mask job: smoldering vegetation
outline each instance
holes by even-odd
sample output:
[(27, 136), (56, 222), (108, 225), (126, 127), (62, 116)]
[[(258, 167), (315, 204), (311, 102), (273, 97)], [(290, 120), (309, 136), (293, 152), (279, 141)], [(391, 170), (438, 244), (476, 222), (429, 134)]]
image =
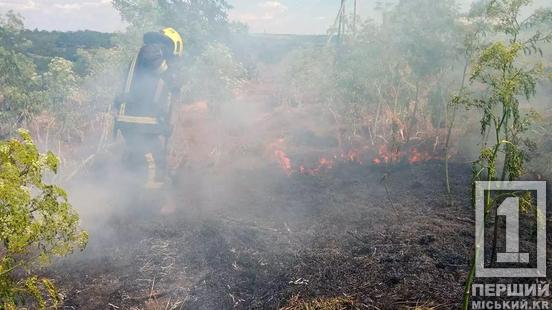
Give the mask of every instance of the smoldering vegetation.
[[(46, 85), (12, 82), (29, 96), (9, 98), (14, 103), (3, 111), (2, 135), (9, 136), (16, 127), (27, 126), (42, 149), (52, 149), (62, 160), (61, 172), (51, 180), (65, 188), (91, 238), (86, 250), (61, 259), (41, 273), (54, 279), (67, 309), (459, 309), (474, 250), (472, 195), (473, 161), (480, 163), (499, 130), (482, 128), (484, 111), (503, 112), (498, 104), (486, 110), (483, 101), (494, 93), (476, 73), (485, 66), (480, 57), (496, 42), (513, 45), (496, 16), (515, 6), (515, 1), (499, 1), (498, 12), (489, 9), (490, 1), (477, 1), (469, 11), (461, 9), (458, 2), (437, 0), (394, 1), (378, 8), (376, 21), (345, 13), (329, 26), (328, 35), (309, 36), (250, 34), (244, 25), (228, 21), (225, 1), (168, 2), (150, 7), (133, 6), (131, 1), (115, 0), (114, 5), (129, 24), (128, 32), (112, 35), (113, 45), (77, 50), (77, 61), (54, 57), (46, 68), (40, 55), (28, 55), (23, 45), (12, 48), (25, 72), (39, 74)], [(146, 190), (131, 169), (123, 167), (124, 140), (111, 133), (111, 105), (122, 84), (127, 63), (140, 46), (141, 33), (171, 24), (185, 36), (187, 51), (177, 70), (183, 96), (171, 115), (172, 132), (167, 153), (171, 182), (161, 190)], [(546, 180), (550, 177), (550, 74), (552, 13), (529, 6), (520, 12), (520, 21), (535, 13), (533, 22), (515, 34), (524, 42), (535, 38), (535, 44), (518, 53), (512, 66), (530, 72), (535, 92), (514, 93), (523, 124), (509, 132), (524, 160), (520, 178)], [(509, 169), (506, 149), (494, 163), (499, 174)], [(22, 26), (7, 18), (1, 26), (20, 36)], [(186, 13), (186, 18), (173, 16), (176, 8)]]

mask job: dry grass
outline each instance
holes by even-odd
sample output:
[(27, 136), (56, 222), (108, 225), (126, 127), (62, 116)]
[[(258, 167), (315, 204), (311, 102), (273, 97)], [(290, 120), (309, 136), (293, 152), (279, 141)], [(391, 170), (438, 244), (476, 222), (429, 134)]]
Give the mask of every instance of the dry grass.
[(310, 300), (306, 300), (302, 299), (299, 295), (295, 295), (289, 302), (288, 305), (279, 310), (352, 310), (361, 309), (360, 305), (352, 298), (347, 296), (330, 298), (319, 298)]

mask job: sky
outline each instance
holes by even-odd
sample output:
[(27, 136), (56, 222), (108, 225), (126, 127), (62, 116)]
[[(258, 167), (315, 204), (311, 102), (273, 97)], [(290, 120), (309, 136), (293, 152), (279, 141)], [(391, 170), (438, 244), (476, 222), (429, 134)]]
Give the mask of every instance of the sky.
[[(266, 1), (260, 0), (228, 0), (235, 7), (230, 13), (230, 19), (241, 21), (249, 25), (251, 32), (264, 33), (285, 33), (318, 34), (325, 33), (328, 28), (333, 24), (340, 5), (340, 0), (270, 0)], [(376, 1), (364, 0), (359, 0), (357, 6), (357, 11), (362, 15), (366, 15), (370, 13)], [(353, 12), (351, 7), (349, 12)]]
[[(248, 24), (251, 32), (256, 33), (316, 34), (323, 34), (333, 23), (340, 4), (340, 0), (227, 0), (234, 8), (230, 11), (229, 18)], [(64, 31), (87, 29), (106, 32), (120, 31), (124, 30), (125, 26), (117, 12), (111, 5), (111, 0), (0, 0), (0, 13), (11, 9), (21, 14), (25, 19), (26, 26), (31, 29), (60, 30)], [(365, 17), (373, 17), (377, 14), (373, 10), (377, 2), (386, 2), (386, 0), (358, 0), (358, 14)], [(546, 3), (551, 0), (537, 0), (537, 2)], [(465, 4), (474, 0), (461, 0)], [(350, 13), (352, 8), (348, 7)]]
[(106, 32), (124, 29), (124, 24), (116, 10), (111, 6), (111, 0), (0, 0), (0, 12), (4, 12), (11, 9), (19, 13), (24, 17), (26, 27), (30, 29), (35, 28), (49, 30), (82, 30), (87, 29)]

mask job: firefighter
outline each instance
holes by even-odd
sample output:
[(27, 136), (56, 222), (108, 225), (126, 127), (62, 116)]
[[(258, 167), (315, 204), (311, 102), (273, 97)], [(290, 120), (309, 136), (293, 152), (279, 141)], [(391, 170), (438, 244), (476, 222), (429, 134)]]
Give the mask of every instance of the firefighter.
[(166, 28), (158, 32), (146, 33), (143, 38), (144, 44), (137, 55), (130, 64), (123, 93), (116, 101), (115, 133), (121, 132), (125, 142), (125, 148), (124, 163), (128, 170), (137, 173), (142, 181), (146, 177), (145, 185), (148, 188), (161, 188), (166, 181), (167, 175), (166, 153), (167, 142), (171, 134), (170, 118), (173, 101), (178, 97), (179, 87), (171, 70), (183, 53), (183, 42), (181, 36), (173, 28)]

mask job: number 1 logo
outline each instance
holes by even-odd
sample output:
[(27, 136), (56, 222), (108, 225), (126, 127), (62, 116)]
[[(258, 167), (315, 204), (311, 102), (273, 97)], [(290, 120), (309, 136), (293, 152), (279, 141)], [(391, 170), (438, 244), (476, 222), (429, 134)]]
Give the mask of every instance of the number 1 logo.
[[(546, 182), (476, 182), (476, 234), (476, 277), (505, 278), (532, 277), (546, 277)], [(537, 268), (487, 268), (485, 265), (485, 244), (484, 240), (485, 232), (485, 197), (489, 191), (493, 192), (508, 191), (536, 191), (537, 195), (536, 217), (537, 225), (537, 250), (536, 261)], [(509, 263), (528, 264), (531, 258), (529, 253), (520, 253), (520, 231), (519, 212), (520, 200), (516, 197), (511, 197), (504, 200), (497, 210), (497, 216), (502, 216), (506, 217), (506, 247), (505, 252), (497, 253), (496, 259), (496, 263)]]

